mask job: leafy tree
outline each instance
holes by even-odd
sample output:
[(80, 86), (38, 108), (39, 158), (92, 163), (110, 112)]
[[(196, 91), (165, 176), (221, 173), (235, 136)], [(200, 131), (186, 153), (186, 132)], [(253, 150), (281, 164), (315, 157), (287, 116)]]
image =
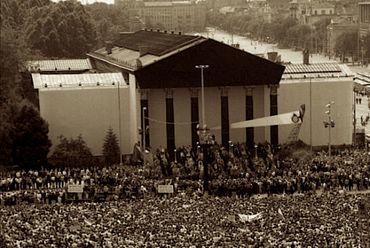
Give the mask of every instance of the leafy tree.
[(56, 57), (79, 58), (83, 56), (96, 45), (96, 31), (89, 14), (81, 3), (74, 1), (62, 1), (57, 3), (53, 3), (40, 7), (30, 9), (25, 22), (26, 32), (28, 35), (27, 40), (31, 48), (39, 50), (47, 57)]
[(323, 41), (325, 41), (327, 36), (327, 27), (330, 23), (331, 22), (331, 18), (327, 18), (319, 20), (315, 23), (314, 24), (313, 42), (316, 44), (312, 44), (312, 48), (313, 47), (315, 46), (317, 51), (323, 51), (324, 49), (324, 45)]
[(12, 158), (13, 130), (16, 122), (15, 119), (19, 112), (21, 102), (24, 101), (22, 95), (24, 95), (24, 86), (21, 82), (21, 75), (19, 71), (23, 70), (25, 57), (29, 54), (29, 50), (26, 46), (22, 34), (20, 34), (9, 25), (9, 22), (2, 22), (0, 36), (1, 41), (0, 50), (0, 121), (0, 164), (12, 164)]
[(111, 5), (104, 3), (94, 3), (85, 7), (91, 18), (97, 33), (97, 42), (98, 46), (103, 45), (105, 41), (110, 40), (114, 40), (114, 39), (118, 32), (129, 31), (129, 13), (128, 9), (123, 6), (115, 5)]
[(22, 167), (26, 168), (30, 168), (39, 167), (47, 163), (47, 156), (51, 143), (48, 137), (48, 126), (46, 122), (41, 118), (38, 111), (34, 109), (34, 107), (26, 105), (21, 110), (15, 120), (15, 124), (13, 134), (13, 143), (12, 156), (14, 162)]
[(112, 128), (109, 128), (105, 137), (103, 147), (103, 152), (105, 163), (108, 165), (110, 165), (118, 163), (120, 160), (120, 151), (117, 137), (115, 133), (113, 132)]
[(337, 38), (335, 46), (336, 53), (340, 55), (343, 62), (344, 62), (347, 55), (349, 54), (352, 56), (352, 60), (357, 51), (357, 47), (358, 33), (356, 32), (345, 32), (347, 33), (343, 33)]
[(62, 135), (58, 137), (60, 142), (56, 147), (52, 155), (49, 160), (52, 165), (60, 167), (81, 167), (88, 166), (92, 163), (93, 159), (90, 149), (86, 144), (81, 135), (79, 135), (76, 140), (72, 138), (68, 139)]
[(365, 60), (369, 62), (370, 62), (370, 34), (369, 32), (366, 36), (361, 39), (361, 46), (363, 47), (364, 51), (364, 56), (363, 54), (364, 60)]

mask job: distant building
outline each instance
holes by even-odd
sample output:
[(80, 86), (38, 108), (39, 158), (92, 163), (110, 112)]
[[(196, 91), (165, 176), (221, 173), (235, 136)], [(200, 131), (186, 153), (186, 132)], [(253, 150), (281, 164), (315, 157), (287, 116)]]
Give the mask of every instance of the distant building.
[(363, 2), (359, 3), (359, 17), (360, 31), (360, 35), (363, 36), (370, 32), (370, 2)]
[(363, 42), (363, 38), (370, 33), (370, 2), (362, 2), (360, 3), (359, 4), (359, 51), (361, 57), (361, 61), (367, 61), (367, 64), (370, 60), (370, 58), (364, 58), (365, 48)]
[(163, 30), (187, 32), (192, 31), (202, 30), (205, 28), (206, 12), (207, 7), (205, 1), (184, 0), (186, 1), (133, 1), (129, 4), (130, 18), (130, 31), (137, 31), (138, 21), (143, 23), (143, 27)]
[(324, 2), (305, 0), (294, 0), (290, 2), (290, 16), (298, 20), (301, 24), (305, 24), (312, 25), (317, 22), (324, 19), (333, 17), (337, 15), (335, 5), (329, 2)]
[(310, 4), (307, 8), (306, 13), (303, 17), (303, 23), (311, 25), (319, 21), (327, 18), (331, 18), (335, 16), (336, 16), (335, 9), (335, 5), (330, 3), (324, 3), (326, 2), (322, 3), (318, 3)]

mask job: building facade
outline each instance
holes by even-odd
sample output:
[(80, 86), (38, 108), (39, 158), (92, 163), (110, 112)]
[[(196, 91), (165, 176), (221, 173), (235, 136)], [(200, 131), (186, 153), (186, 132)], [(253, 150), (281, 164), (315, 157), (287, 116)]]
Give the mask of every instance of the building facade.
[(359, 5), (359, 17), (360, 33), (360, 37), (363, 37), (370, 33), (370, 2), (360, 2)]
[[(67, 81), (76, 83), (70, 87), (60, 87), (60, 79), (44, 78), (40, 84), (35, 74), (34, 86), (39, 90), (41, 115), (48, 121), (53, 145), (57, 144), (57, 136), (75, 137), (81, 133), (95, 155), (101, 154), (101, 148), (106, 130), (111, 126), (119, 138), (123, 154), (131, 154), (136, 143), (140, 141), (154, 149), (161, 147), (167, 148), (171, 156), (176, 147), (187, 145), (196, 145), (199, 140), (197, 133), (197, 124), (203, 124), (202, 88), (205, 96), (205, 122), (218, 143), (227, 146), (230, 140), (234, 142), (246, 142), (251, 148), (256, 143), (268, 141), (276, 145), (287, 141), (292, 128), (286, 127), (270, 126), (254, 128), (231, 129), (229, 124), (298, 110), (300, 104), (305, 104), (309, 114), (312, 105), (312, 128), (315, 132), (310, 134), (307, 130), (311, 130), (309, 118), (304, 121), (300, 138), (307, 143), (319, 146), (327, 144), (327, 132), (322, 123), (325, 118), (325, 106), (328, 101), (335, 101), (341, 113), (333, 111), (333, 118), (338, 122), (332, 138), (333, 144), (351, 144), (351, 104), (353, 83), (348, 68), (337, 65), (304, 65), (299, 66), (287, 65), (286, 69), (280, 65), (211, 39), (200, 37), (142, 30), (131, 34), (126, 34), (112, 44), (88, 54), (96, 76), (102, 75), (107, 78), (102, 86), (103, 79), (92, 78), (80, 82), (76, 79)], [(201, 70), (196, 68), (197, 65), (208, 65), (203, 72), (203, 81), (205, 88), (201, 87), (202, 83)], [(123, 75), (121, 80), (111, 80), (108, 73)], [(309, 85), (315, 88), (309, 98)], [(54, 82), (52, 86), (45, 87), (45, 82)], [(139, 128), (147, 131), (140, 136)], [(315, 78), (309, 82), (308, 75)]]
[(203, 1), (195, 1), (192, 0), (188, 1), (134, 1), (132, 4), (128, 5), (130, 10), (130, 20), (131, 30), (134, 31), (137, 26), (137, 19), (140, 19), (144, 23), (144, 27), (149, 28), (180, 32), (178, 31), (185, 32), (202, 30), (205, 28), (206, 14), (206, 3)]

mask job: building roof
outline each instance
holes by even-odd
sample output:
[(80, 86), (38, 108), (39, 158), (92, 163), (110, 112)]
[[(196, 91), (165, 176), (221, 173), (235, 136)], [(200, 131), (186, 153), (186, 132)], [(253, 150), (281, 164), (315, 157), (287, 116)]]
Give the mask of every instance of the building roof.
[(307, 64), (287, 64), (284, 73), (282, 77), (283, 80), (292, 79), (318, 78), (348, 77), (352, 77), (354, 74), (347, 65), (343, 64), (339, 64), (336, 62), (331, 62), (329, 63), (314, 63), (306, 65)]
[(120, 87), (126, 87), (127, 85), (121, 73), (94, 73), (72, 74), (48, 74), (32, 73), (32, 78), (33, 84), (35, 89), (43, 90), (54, 89), (67, 89), (86, 88), (86, 87), (90, 88), (105, 87), (116, 88), (119, 82)]
[(241, 50), (211, 39), (208, 39), (195, 45), (182, 50), (154, 63), (148, 65), (139, 69), (134, 72), (140, 87), (141, 88), (171, 88), (200, 87), (200, 71), (194, 67), (197, 65), (209, 65), (209, 68), (204, 70), (205, 87), (217, 87), (238, 86), (279, 84), (282, 75), (285, 67)]
[(132, 50), (140, 52), (138, 51), (145, 49), (146, 53), (151, 54), (156, 56), (160, 56), (171, 51), (181, 47), (185, 45), (195, 41), (201, 39), (201, 37), (188, 35), (176, 34), (160, 32), (156, 32), (144, 30), (141, 30), (126, 36), (118, 38), (113, 44), (115, 46)]
[(138, 82), (140, 88), (165, 88), (188, 87), (199, 87), (199, 81), (200, 79), (199, 70), (195, 69), (195, 65), (204, 64), (211, 65), (205, 74), (207, 77), (207, 86), (232, 86), (255, 85), (278, 84), (280, 80), (285, 67), (272, 62), (249, 53), (217, 41), (199, 36), (184, 35), (144, 30), (130, 34), (126, 34), (117, 41), (113, 42), (113, 47), (109, 54), (106, 48), (101, 48), (87, 55), (94, 59), (115, 66), (121, 70), (129, 71), (134, 73)]
[(144, 2), (144, 6), (147, 7), (168, 7), (173, 5), (172, 2), (168, 1), (162, 1), (156, 2), (152, 1), (154, 2), (150, 1), (152, 2)]
[(89, 59), (61, 59), (57, 60), (39, 60), (27, 61), (27, 70), (31, 72), (70, 72), (77, 71), (79, 72), (93, 69)]
[(360, 91), (365, 91), (366, 94), (370, 95), (370, 73), (364, 72), (358, 72), (360, 73), (356, 73), (356, 74), (354, 77), (355, 86), (355, 90)]

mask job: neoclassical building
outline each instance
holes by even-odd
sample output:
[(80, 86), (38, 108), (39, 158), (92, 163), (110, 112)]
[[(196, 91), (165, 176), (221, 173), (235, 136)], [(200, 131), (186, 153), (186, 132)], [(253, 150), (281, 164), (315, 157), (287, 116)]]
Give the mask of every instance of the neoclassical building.
[[(340, 102), (343, 113), (343, 125), (339, 124), (338, 132), (332, 139), (334, 144), (351, 143), (351, 136), (346, 133), (347, 128), (351, 126), (351, 93), (342, 93), (352, 88), (351, 77), (341, 66), (316, 65), (287, 66), (288, 70), (284, 73), (285, 67), (236, 48), (208, 38), (172, 33), (147, 30), (131, 33), (122, 33), (118, 39), (95, 51), (87, 53), (93, 70), (67, 76), (67, 72), (51, 76), (40, 71), (33, 72), (34, 86), (39, 91), (40, 109), (41, 115), (48, 121), (51, 140), (56, 145), (58, 136), (76, 137), (81, 134), (95, 155), (100, 155), (106, 129), (111, 127), (119, 138), (123, 154), (131, 154), (135, 143), (144, 141), (138, 130), (145, 126), (145, 144), (153, 148), (166, 147), (171, 155), (175, 147), (198, 143), (197, 124), (202, 121), (202, 81), (200, 65), (207, 65), (203, 70), (205, 121), (218, 142), (227, 145), (230, 140), (234, 142), (245, 142), (252, 147), (254, 143), (268, 141), (274, 144), (286, 142), (291, 128), (274, 126), (240, 129), (230, 129), (231, 123), (274, 115), (297, 110), (301, 104), (307, 104), (306, 115), (310, 108), (307, 90), (310, 84), (317, 86), (312, 114), (322, 116), (325, 111), (325, 103), (332, 98)], [(302, 137), (306, 143), (314, 142), (313, 145), (325, 145), (327, 140), (321, 120), (316, 119), (312, 129), (307, 127), (309, 122), (303, 124), (304, 133)], [(313, 139), (308, 138), (313, 135), (307, 131), (313, 129), (319, 135)], [(308, 81), (309, 76), (317, 79)], [(211, 129), (220, 125), (221, 129)]]
[(215, 131), (214, 134), (218, 142), (227, 145), (228, 141), (253, 143), (268, 140), (278, 144), (278, 132), (277, 127), (242, 130), (229, 130), (229, 124), (238, 121), (277, 114), (277, 89), (284, 70), (282, 66), (214, 40), (196, 36), (146, 30), (142, 30), (134, 33), (122, 34), (119, 39), (103, 48), (88, 54), (94, 68), (102, 72), (121, 72), (129, 86), (130, 96), (130, 143), (132, 144), (138, 140), (137, 127), (142, 126), (141, 117), (144, 106), (148, 110), (144, 112), (146, 126), (150, 127), (146, 139), (146, 143), (155, 149), (160, 146), (167, 147), (170, 152), (177, 146), (195, 144), (198, 140), (196, 128), (201, 116), (201, 72), (196, 65), (208, 65), (204, 70), (205, 100), (205, 119), (208, 127), (221, 126), (221, 130)]

